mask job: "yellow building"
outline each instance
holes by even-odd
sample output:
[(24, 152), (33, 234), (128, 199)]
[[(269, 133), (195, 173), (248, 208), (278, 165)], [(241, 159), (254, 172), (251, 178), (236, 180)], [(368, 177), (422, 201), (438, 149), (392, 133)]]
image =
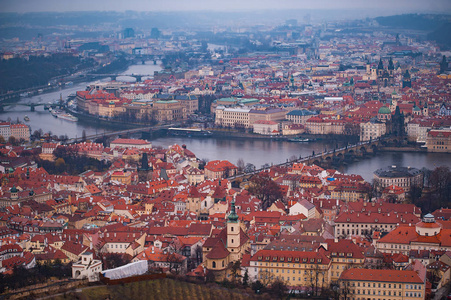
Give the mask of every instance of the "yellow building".
[(351, 240), (327, 240), (327, 244), (330, 260), (331, 258), (331, 265), (330, 269), (331, 281), (334, 282), (338, 280), (343, 271), (354, 267), (362, 267), (365, 261), (365, 257), (363, 254), (362, 249)]
[(15, 137), (17, 141), (22, 139), (26, 141), (30, 141), (30, 129), (27, 125), (23, 124), (13, 124), (11, 125), (10, 126), (11, 136)]
[(187, 118), (187, 111), (186, 107), (176, 100), (160, 100), (154, 102), (154, 109), (156, 118), (158, 122), (166, 122), (170, 121), (183, 120)]
[(250, 258), (249, 278), (253, 281), (259, 280), (268, 283), (278, 278), (286, 282), (288, 286), (303, 286), (305, 287), (314, 285), (319, 289), (322, 287), (327, 287), (330, 283), (330, 273), (331, 261), (323, 252), (305, 251), (271, 250), (260, 250)]
[(120, 182), (124, 184), (131, 185), (132, 173), (127, 171), (128, 172), (120, 171), (115, 171), (111, 176), (111, 180)]
[(451, 129), (446, 129), (448, 130), (432, 130), (427, 133), (426, 145), (427, 147), (428, 152), (440, 152), (451, 153)]
[(425, 299), (425, 284), (415, 271), (394, 270), (362, 269), (353, 268), (343, 271), (340, 277), (340, 290), (342, 294), (346, 294), (348, 299), (361, 300), (368, 299), (372, 299), (376, 300), (381, 299), (402, 300), (413, 299)]
[(227, 108), (223, 106), (217, 106), (215, 113), (215, 125), (219, 126), (235, 128), (235, 127), (250, 128), (250, 119), (249, 112), (252, 110), (248, 108)]

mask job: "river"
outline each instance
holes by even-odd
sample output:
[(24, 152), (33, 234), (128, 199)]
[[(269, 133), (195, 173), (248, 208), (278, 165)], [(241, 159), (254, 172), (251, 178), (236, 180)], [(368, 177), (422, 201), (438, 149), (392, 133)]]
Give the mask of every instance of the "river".
[[(285, 162), (293, 156), (299, 157), (300, 156), (305, 157), (312, 154), (312, 150), (316, 153), (322, 152), (326, 149), (331, 149), (337, 144), (323, 140), (307, 143), (295, 143), (284, 141), (277, 141), (258, 139), (254, 140), (250, 139), (200, 138), (177, 137), (166, 137), (153, 140), (152, 143), (155, 146), (167, 147), (174, 144), (186, 145), (188, 149), (194, 153), (198, 158), (211, 160), (222, 159), (226, 159), (235, 164), (239, 159), (243, 159), (245, 163), (252, 163), (258, 168), (267, 163), (274, 164)], [(371, 182), (373, 176), (373, 172), (379, 168), (394, 165), (433, 169), (437, 166), (445, 165), (451, 168), (451, 154), (437, 153), (395, 152), (379, 152), (377, 155), (364, 158), (347, 165), (340, 167), (339, 171), (345, 173), (361, 175), (366, 181)], [(340, 148), (343, 145), (338, 142)]]
[[(281, 163), (294, 156), (298, 157), (311, 155), (313, 150), (317, 153), (336, 146), (336, 142), (326, 141), (319, 141), (308, 143), (292, 143), (284, 141), (241, 139), (209, 138), (166, 137), (153, 140), (153, 145), (165, 147), (175, 144), (184, 145), (200, 158), (205, 158), (209, 160), (226, 159), (236, 164), (239, 159), (243, 159), (245, 163), (253, 163), (257, 168), (267, 163), (272, 164)], [(29, 107), (16, 105), (4, 107), (4, 112), (0, 113), (0, 119), (16, 121), (17, 119), (29, 125), (33, 131), (41, 128), (45, 132), (50, 132), (59, 136), (66, 134), (70, 137), (81, 137), (84, 130), (87, 135), (111, 131), (112, 129), (101, 126), (88, 125), (81, 122), (72, 122), (55, 118), (41, 106), (36, 107), (36, 111), (31, 112)], [(362, 175), (366, 181), (371, 181), (373, 172), (379, 168), (393, 165), (432, 169), (436, 166), (445, 165), (451, 167), (451, 154), (382, 152), (375, 156), (363, 159), (343, 167), (339, 171)], [(68, 95), (85, 89), (89, 82), (75, 84), (71, 87), (32, 97), (20, 99), (17, 103), (48, 103), (59, 99), (61, 94), (64, 100)], [(154, 65), (152, 60), (143, 65), (133, 65), (120, 74), (134, 74), (147, 75), (162, 69), (159, 65)], [(125, 81), (134, 81), (129, 77), (117, 77)], [(29, 116), (30, 122), (22, 121), (25, 115)], [(338, 141), (338, 147), (342, 146)]]
[[(6, 121), (9, 119), (15, 123), (17, 119), (30, 126), (32, 131), (42, 129), (44, 133), (50, 132), (54, 135), (58, 136), (67, 134), (69, 138), (81, 137), (84, 131), (88, 135), (111, 131), (109, 127), (90, 125), (84, 124), (80, 122), (73, 122), (52, 117), (49, 111), (44, 110), (43, 106), (39, 106), (35, 107), (35, 111), (31, 112), (29, 107), (18, 105), (4, 107), (4, 112), (0, 112), (0, 120)], [(87, 86), (95, 82), (102, 81), (108, 81), (109, 77), (105, 79), (91, 82), (78, 83), (72, 86), (31, 97), (21, 98), (16, 104), (45, 103), (53, 102), (61, 98), (66, 99), (69, 95), (78, 91), (85, 90)], [(159, 71), (163, 68), (158, 64), (154, 65), (153, 61), (146, 61), (146, 64), (132, 65), (126, 70), (120, 73), (123, 74), (152, 75), (155, 71)], [(117, 80), (129, 82), (136, 80), (132, 77), (124, 76), (119, 76)], [(26, 123), (24, 120), (26, 114), (31, 120)]]

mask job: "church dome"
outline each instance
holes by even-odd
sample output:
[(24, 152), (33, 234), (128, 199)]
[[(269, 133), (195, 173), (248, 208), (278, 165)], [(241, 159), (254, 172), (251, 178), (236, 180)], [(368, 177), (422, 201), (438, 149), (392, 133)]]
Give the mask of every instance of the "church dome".
[(389, 108), (385, 106), (383, 106), (379, 109), (378, 114), (391, 114), (391, 112)]
[(428, 214), (424, 216), (422, 221), (416, 224), (416, 231), (419, 235), (424, 236), (434, 236), (441, 232), (441, 226), (440, 224), (435, 222), (435, 219), (433, 215), (429, 214)]

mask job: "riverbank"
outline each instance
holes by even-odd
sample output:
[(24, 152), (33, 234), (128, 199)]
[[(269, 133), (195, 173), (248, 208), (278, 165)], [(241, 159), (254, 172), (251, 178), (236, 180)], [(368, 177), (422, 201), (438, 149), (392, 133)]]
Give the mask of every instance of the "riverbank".
[(382, 147), (377, 151), (384, 152), (411, 152), (424, 153), (428, 153), (427, 148), (415, 147)]

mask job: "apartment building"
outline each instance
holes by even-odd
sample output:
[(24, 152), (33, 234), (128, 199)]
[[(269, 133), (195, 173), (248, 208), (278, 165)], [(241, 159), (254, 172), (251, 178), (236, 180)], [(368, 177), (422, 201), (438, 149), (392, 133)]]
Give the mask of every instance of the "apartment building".
[(286, 282), (288, 286), (311, 286), (312, 282), (320, 286), (328, 286), (330, 282), (330, 271), (331, 261), (323, 252), (307, 251), (269, 250), (264, 250), (259, 251), (252, 256), (250, 260), (249, 274), (249, 278), (253, 281), (259, 280), (263, 282), (278, 278)]
[(409, 299), (425, 299), (425, 283), (415, 271), (397, 270), (360, 269), (354, 268), (343, 271), (340, 277), (340, 286), (342, 293), (347, 294), (347, 299), (360, 300), (372, 299), (376, 300), (389, 299), (394, 300)]

